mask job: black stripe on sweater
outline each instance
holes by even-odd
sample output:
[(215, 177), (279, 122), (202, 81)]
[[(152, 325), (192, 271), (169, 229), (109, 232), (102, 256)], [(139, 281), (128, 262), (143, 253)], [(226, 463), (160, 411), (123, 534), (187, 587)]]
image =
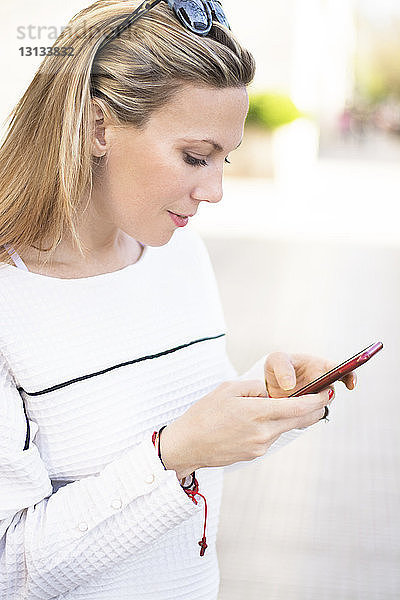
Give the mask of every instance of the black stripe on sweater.
[(97, 372), (86, 375), (58, 384), (46, 389), (35, 392), (27, 392), (21, 387), (17, 388), (20, 393), (23, 392), (29, 396), (39, 396), (73, 384), (80, 381), (103, 374), (118, 368), (144, 361), (158, 358), (165, 355), (170, 354), (193, 345), (206, 341), (218, 339), (226, 335), (225, 333), (214, 336), (198, 339), (182, 345), (151, 355), (145, 356), (118, 364), (107, 368)]

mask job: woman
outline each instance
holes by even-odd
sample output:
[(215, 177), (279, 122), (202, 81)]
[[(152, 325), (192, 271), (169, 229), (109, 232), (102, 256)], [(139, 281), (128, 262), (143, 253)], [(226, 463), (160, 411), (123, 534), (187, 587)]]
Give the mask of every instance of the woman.
[[(293, 400), (284, 397), (329, 368), (327, 361), (302, 355), (272, 354), (260, 360), (248, 374), (238, 378), (225, 353), (225, 326), (213, 272), (204, 244), (186, 225), (201, 204), (221, 201), (223, 163), (241, 141), (248, 104), (246, 88), (254, 76), (254, 60), (231, 33), (220, 4), (197, 2), (147, 2), (135, 13), (138, 1), (98, 1), (76, 15), (53, 46), (15, 110), (0, 155), (0, 298), (2, 319), (0, 357), (1, 599), (211, 599), (217, 598), (219, 577), (215, 544), (222, 483), (222, 467), (264, 455), (273, 443), (275, 449), (326, 415), (334, 390)], [(183, 3), (186, 9), (181, 23), (175, 10)], [(347, 377), (346, 387), (354, 388), (355, 376)], [(264, 375), (272, 398), (267, 398)]]

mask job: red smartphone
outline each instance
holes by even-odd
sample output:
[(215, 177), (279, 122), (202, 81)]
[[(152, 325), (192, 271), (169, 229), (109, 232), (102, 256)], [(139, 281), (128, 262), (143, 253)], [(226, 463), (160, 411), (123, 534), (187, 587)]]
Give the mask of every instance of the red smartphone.
[(340, 379), (366, 362), (379, 351), (384, 347), (382, 341), (369, 346), (360, 352), (320, 377), (305, 386), (289, 396), (290, 397), (296, 397), (308, 394), (318, 393), (327, 388), (331, 384)]

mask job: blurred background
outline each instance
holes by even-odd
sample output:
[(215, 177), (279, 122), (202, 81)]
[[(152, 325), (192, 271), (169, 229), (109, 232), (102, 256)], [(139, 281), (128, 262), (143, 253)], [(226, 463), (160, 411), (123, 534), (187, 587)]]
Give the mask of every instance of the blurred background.
[[(220, 600), (392, 600), (400, 598), (400, 452), (399, 435), (400, 407), (396, 381), (400, 346), (399, 211), (400, 171), (400, 3), (396, 0), (255, 0), (249, 3), (227, 0), (223, 2), (234, 33), (255, 55), (258, 73), (250, 90), (250, 108), (242, 146), (230, 155), (231, 165), (226, 165), (223, 201), (216, 206), (203, 206), (191, 226), (202, 234), (213, 262), (226, 315), (228, 351), (237, 370), (243, 374), (261, 355), (277, 350), (321, 355), (340, 362), (377, 340), (384, 342), (384, 350), (358, 371), (359, 384), (353, 393), (338, 385), (329, 423), (319, 422), (279, 452), (226, 474), (218, 543), (221, 573)], [(3, 0), (0, 6), (3, 85), (0, 100), (0, 119), (2, 123), (33, 77), (40, 58), (21, 56), (20, 47), (52, 45), (72, 15), (90, 3), (74, 0), (64, 3)]]

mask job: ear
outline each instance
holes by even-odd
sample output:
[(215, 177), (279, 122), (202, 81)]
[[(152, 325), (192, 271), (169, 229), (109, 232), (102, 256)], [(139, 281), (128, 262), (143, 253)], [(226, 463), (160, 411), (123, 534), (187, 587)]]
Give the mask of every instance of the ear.
[(105, 155), (108, 148), (105, 135), (106, 129), (105, 117), (103, 112), (101, 108), (96, 101), (92, 98), (93, 120), (93, 135), (92, 154), (97, 157), (101, 157)]

